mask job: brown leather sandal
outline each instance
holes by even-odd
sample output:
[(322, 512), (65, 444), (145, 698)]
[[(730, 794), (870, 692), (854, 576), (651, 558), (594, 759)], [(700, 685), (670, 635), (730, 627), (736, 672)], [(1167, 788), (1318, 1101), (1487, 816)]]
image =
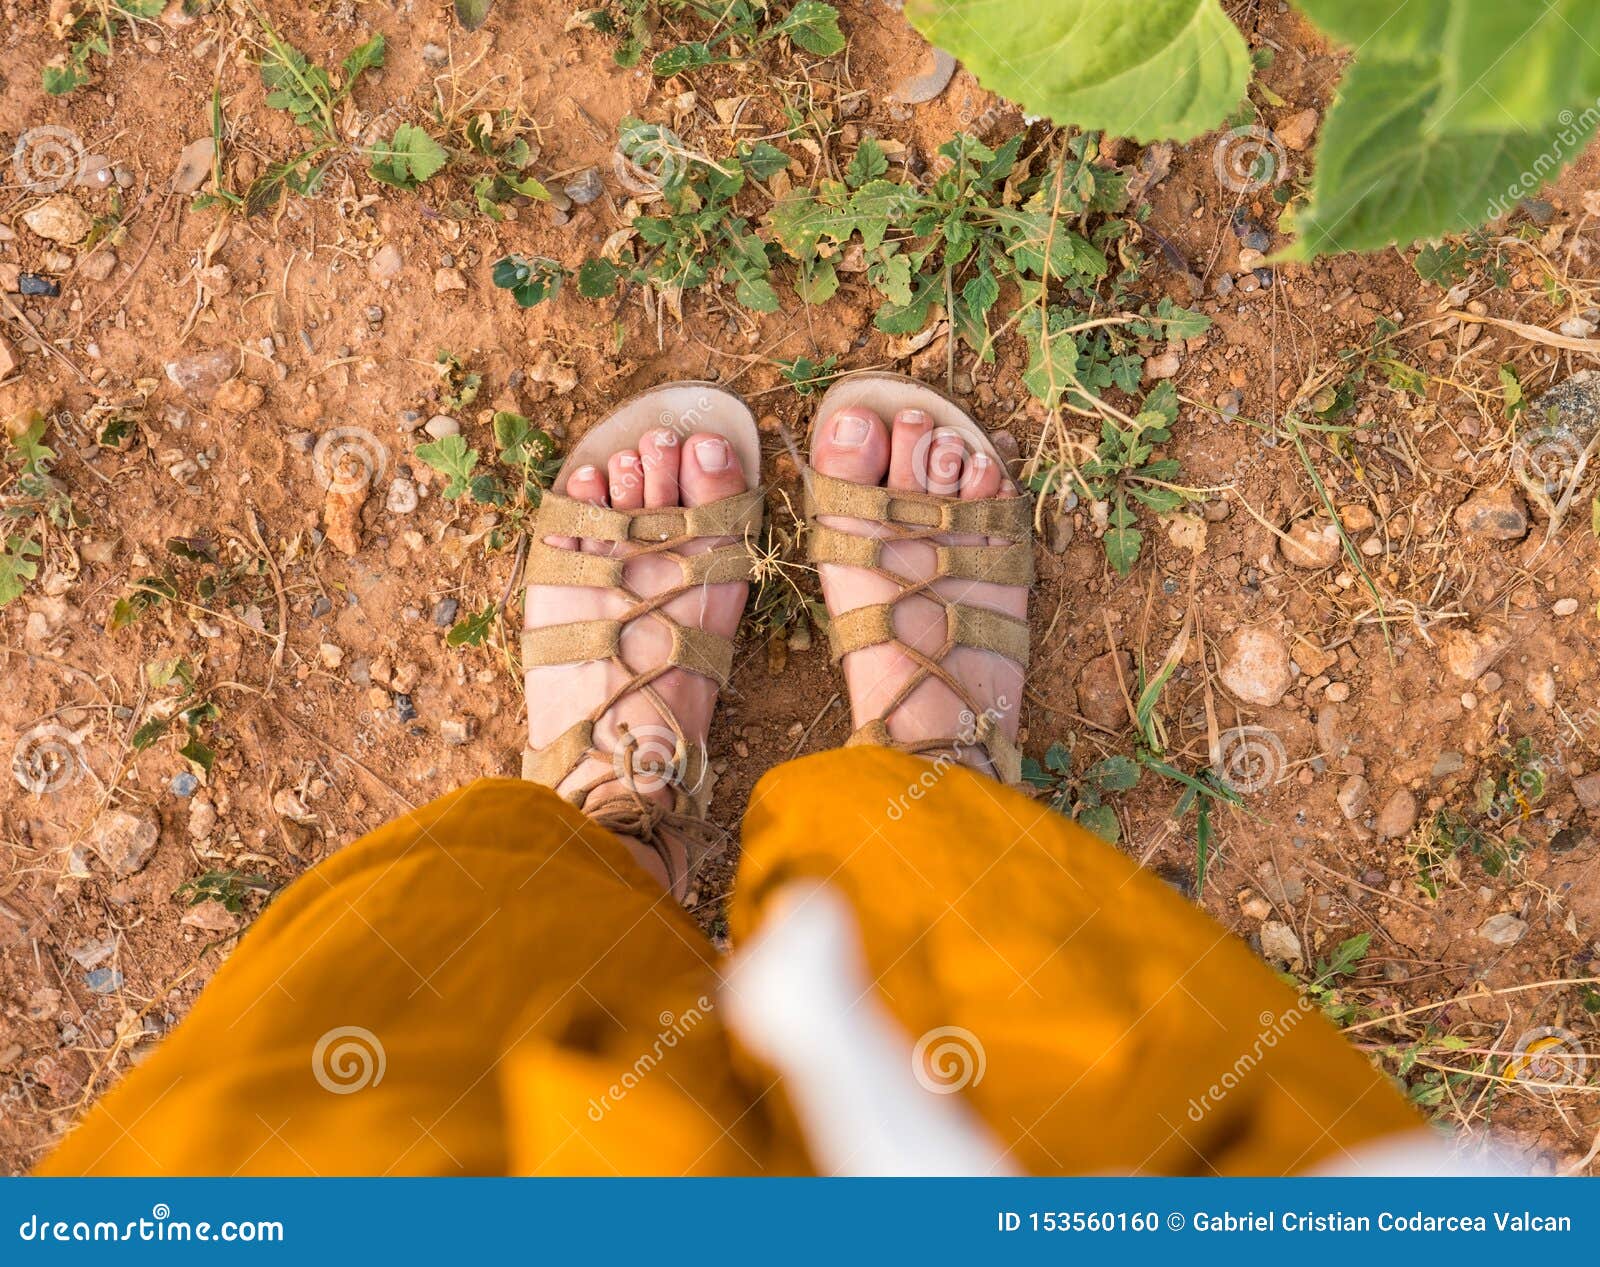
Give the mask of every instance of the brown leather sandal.
[[(563, 793), (564, 799), (583, 810), (590, 792), (613, 779), (621, 780), (635, 795), (607, 799), (585, 813), (611, 831), (638, 839), (658, 850), (675, 890), (682, 879), (661, 836), (663, 826), (677, 827), (686, 841), (701, 839), (709, 794), (704, 743), (690, 740), (653, 683), (674, 666), (726, 685), (735, 655), (732, 641), (718, 634), (679, 624), (662, 610), (672, 600), (700, 586), (749, 580), (754, 569), (750, 541), (763, 522), (764, 492), (759, 486), (760, 444), (755, 419), (740, 398), (710, 383), (678, 382), (640, 394), (624, 403), (574, 445), (551, 486), (564, 491), (572, 471), (589, 464), (604, 469), (610, 454), (636, 447), (646, 432), (665, 427), (684, 437), (703, 430), (728, 440), (751, 489), (701, 506), (621, 510), (582, 503), (553, 490), (545, 495), (533, 519), (526, 573), (528, 583), (609, 588), (631, 601), (628, 611), (614, 619), (587, 620), (523, 630), (521, 647), (523, 668), (609, 660), (631, 676), (591, 713), (541, 749), (525, 748), (522, 777), (556, 789), (586, 760), (599, 757), (610, 767), (591, 781)], [(596, 743), (595, 725), (622, 697), (635, 692), (645, 695), (663, 719), (663, 726), (622, 730), (622, 743), (612, 751)], [(636, 671), (619, 653), (623, 629), (636, 620), (656, 620), (671, 630), (669, 655), (651, 668)], [(625, 563), (644, 554), (670, 559), (682, 570), (682, 583), (648, 598), (630, 589), (625, 580)], [(631, 545), (629, 553), (593, 554), (548, 545), (551, 535)], [(707, 537), (730, 537), (730, 542), (696, 554), (681, 553), (688, 542)], [(641, 794), (664, 786), (674, 789), (671, 808)]]
[[(805, 470), (808, 559), (815, 564), (831, 563), (866, 569), (902, 588), (891, 602), (860, 607), (832, 616), (829, 626), (834, 663), (857, 649), (899, 641), (894, 630), (894, 605), (915, 594), (945, 606), (946, 643), (930, 657), (900, 643), (902, 652), (918, 664), (880, 716), (861, 725), (846, 743), (889, 747), (923, 756), (980, 747), (1003, 782), (1020, 782), (1021, 758), (1019, 748), (1000, 731), (993, 711), (981, 709), (961, 682), (942, 663), (957, 645), (994, 652), (1026, 668), (1031, 640), (1026, 620), (947, 599), (933, 590), (933, 581), (952, 578), (1027, 586), (1034, 580), (1031, 500), (1025, 496), (964, 501), (955, 497), (857, 484), (826, 476), (809, 467)], [(818, 405), (816, 417), (823, 420), (850, 406), (863, 406), (887, 421), (905, 409), (920, 409), (934, 418), (934, 432), (956, 430), (971, 450), (985, 453), (1004, 469), (1004, 462), (981, 427), (957, 404), (923, 383), (895, 374), (867, 372), (840, 378)], [(931, 677), (945, 684), (963, 703), (962, 734), (905, 743), (892, 739), (887, 721), (919, 685)], [(1003, 539), (1002, 545), (938, 546), (935, 572), (924, 581), (913, 581), (884, 566), (885, 542), (928, 539), (947, 534), (971, 534)], [(888, 525), (891, 534), (881, 537), (861, 536), (820, 523), (822, 515), (852, 518)]]

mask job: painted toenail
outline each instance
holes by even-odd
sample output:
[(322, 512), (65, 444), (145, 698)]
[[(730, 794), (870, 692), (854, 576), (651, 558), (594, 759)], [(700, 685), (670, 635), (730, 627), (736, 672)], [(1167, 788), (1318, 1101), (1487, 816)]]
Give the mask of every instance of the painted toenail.
[(633, 467), (639, 463), (639, 457), (632, 453), (619, 454), (619, 465), (626, 467)]
[(840, 447), (849, 448), (860, 447), (865, 444), (871, 432), (871, 423), (866, 417), (850, 414), (844, 414), (836, 418), (833, 433), (834, 443)]
[(900, 415), (901, 421), (912, 426), (920, 426), (928, 424), (931, 420), (930, 415), (924, 411), (916, 409), (908, 409)]
[(972, 461), (975, 467), (979, 470), (987, 469), (991, 463), (991, 459), (985, 454), (980, 452), (972, 455)]
[(711, 439), (698, 442), (695, 447), (696, 456), (703, 471), (714, 472), (727, 469), (730, 462), (730, 453), (728, 445), (723, 440)]
[(580, 466), (571, 477), (571, 481), (589, 480), (595, 478), (597, 474), (597, 468), (591, 465)]

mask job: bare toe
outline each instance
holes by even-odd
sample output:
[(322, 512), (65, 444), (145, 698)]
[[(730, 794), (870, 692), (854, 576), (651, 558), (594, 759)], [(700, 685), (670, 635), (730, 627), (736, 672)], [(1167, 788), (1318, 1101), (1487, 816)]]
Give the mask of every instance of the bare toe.
[(1002, 480), (1002, 471), (999, 463), (986, 452), (978, 451), (968, 457), (960, 489), (960, 497), (964, 500), (976, 500), (994, 497), (999, 493)]
[(934, 432), (932, 442), (928, 447), (925, 473), (927, 491), (935, 495), (954, 496), (959, 489), (963, 479), (967, 456), (965, 443), (960, 433), (953, 430), (939, 429)]
[(708, 433), (694, 433), (684, 444), (679, 476), (683, 505), (691, 507), (704, 504), (745, 491), (750, 485), (729, 442), (721, 436)]
[(926, 468), (933, 423), (931, 416), (923, 410), (909, 409), (898, 413), (893, 424), (892, 447), (887, 484), (890, 488), (908, 490), (926, 490)]
[(629, 510), (642, 508), (645, 501), (645, 478), (639, 452), (632, 450), (623, 450), (612, 455), (608, 461), (608, 481), (610, 505), (618, 509)]
[(645, 434), (640, 441), (640, 452), (644, 473), (644, 504), (649, 507), (673, 506), (679, 504), (679, 477), (681, 446), (678, 434), (671, 429), (661, 428)]
[(820, 424), (812, 449), (812, 464), (819, 473), (853, 483), (876, 485), (882, 481), (889, 464), (890, 446), (888, 431), (877, 415), (866, 409), (852, 406), (839, 412)]
[(575, 500), (599, 506), (608, 506), (607, 476), (594, 465), (586, 465), (578, 468), (571, 473), (565, 489), (566, 495)]

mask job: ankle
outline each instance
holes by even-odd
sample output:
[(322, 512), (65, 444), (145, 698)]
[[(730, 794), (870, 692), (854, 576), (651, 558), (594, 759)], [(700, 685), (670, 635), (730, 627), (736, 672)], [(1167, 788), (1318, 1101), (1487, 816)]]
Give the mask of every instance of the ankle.
[(672, 808), (671, 788), (665, 788), (652, 792), (635, 792), (620, 781), (611, 781), (592, 790), (585, 799), (581, 811), (620, 841), (637, 863), (666, 891), (675, 892), (686, 876), (687, 852), (682, 840), (653, 813), (658, 808), (664, 812)]

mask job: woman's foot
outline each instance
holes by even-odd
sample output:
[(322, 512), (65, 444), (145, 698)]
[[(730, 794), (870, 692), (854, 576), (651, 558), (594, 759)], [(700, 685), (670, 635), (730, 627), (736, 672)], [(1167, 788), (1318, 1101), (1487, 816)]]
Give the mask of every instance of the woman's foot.
[[(627, 693), (601, 714), (594, 728), (594, 745), (616, 757), (587, 756), (556, 787), (561, 794), (590, 787), (581, 807), (590, 814), (619, 797), (636, 804), (636, 795), (668, 808), (673, 804), (685, 769), (673, 759), (678, 731), (702, 754), (719, 686), (712, 678), (673, 667), (642, 689)], [(709, 504), (752, 487), (727, 439), (701, 431), (684, 438), (663, 427), (640, 437), (639, 448), (612, 453), (604, 467), (581, 466), (556, 490), (582, 503), (625, 510)], [(619, 653), (633, 673), (608, 660), (531, 667), (526, 670), (530, 748), (541, 750), (600, 707), (637, 674), (662, 665), (674, 641), (665, 623), (645, 615), (623, 627)], [(581, 586), (530, 583), (527, 590), (524, 629), (621, 618), (637, 601), (617, 591)], [(732, 638), (746, 602), (747, 583), (740, 581), (701, 585), (669, 601), (660, 611), (681, 625)], [(645, 554), (626, 564), (623, 579), (628, 587), (646, 599), (682, 586), (684, 573), (672, 559)], [(555, 548), (629, 557), (643, 549), (638, 544), (547, 536), (544, 541)], [(657, 849), (625, 835), (624, 842), (651, 874), (668, 884), (668, 865)], [(663, 834), (674, 878), (686, 875), (684, 840), (669, 828)], [(707, 536), (676, 548), (684, 555), (698, 554), (731, 540)]]
[[(954, 429), (937, 427), (929, 413), (904, 409), (890, 421), (859, 405), (851, 405), (821, 419), (812, 446), (813, 469), (839, 480), (970, 501), (1019, 495), (1000, 463), (988, 453), (974, 451)], [(957, 645), (943, 658), (942, 667), (966, 691), (967, 701), (935, 676), (920, 682), (886, 719), (890, 739), (909, 746), (948, 736), (962, 739), (950, 749), (961, 762), (991, 774), (997, 773), (988, 753), (971, 739), (989, 723), (1010, 741), (1016, 738), (1023, 683), (1023, 666), (995, 652)], [(915, 593), (894, 604), (893, 629), (898, 641), (863, 647), (845, 654), (843, 663), (856, 729), (882, 717), (920, 664), (905, 648), (934, 658), (947, 641), (946, 607), (934, 599)], [(880, 566), (905, 578), (903, 585), (861, 567), (824, 562), (820, 566), (822, 589), (832, 618), (860, 607), (894, 602), (904, 590), (935, 575), (937, 545), (1008, 545), (1004, 539), (944, 533), (929, 540), (897, 541), (885, 546)], [(946, 577), (932, 582), (931, 591), (952, 602), (1025, 620), (1028, 586)], [(877, 537), (900, 536), (890, 524), (824, 514), (817, 522), (854, 535)]]

